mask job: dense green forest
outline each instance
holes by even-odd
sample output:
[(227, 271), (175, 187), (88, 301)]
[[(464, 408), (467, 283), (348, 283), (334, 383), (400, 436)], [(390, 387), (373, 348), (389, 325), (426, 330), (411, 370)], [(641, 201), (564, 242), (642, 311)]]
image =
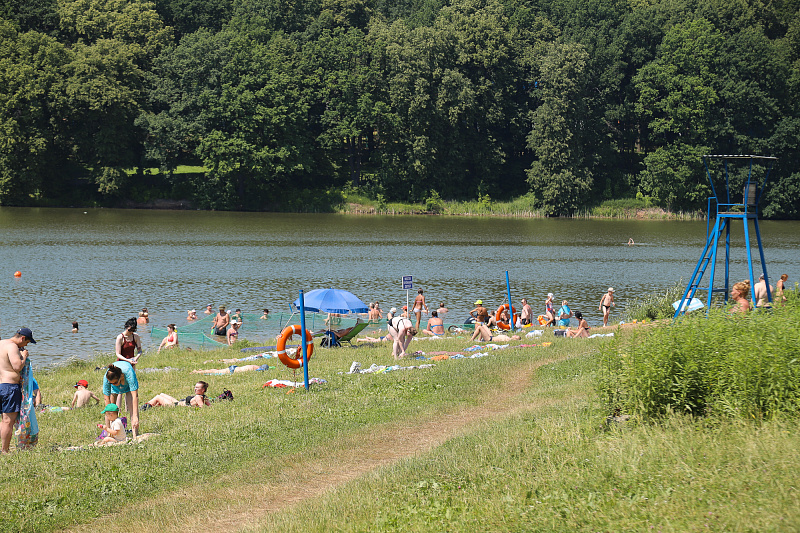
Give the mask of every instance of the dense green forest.
[[(508, 199), (523, 196), (547, 213), (564, 214), (610, 199), (636, 197), (671, 210), (703, 208), (710, 193), (700, 155), (708, 153), (773, 155), (778, 158), (761, 211), (768, 218), (798, 218), (800, 195), (800, 0), (0, 0), (0, 205), (114, 204), (128, 198), (185, 198), (201, 209), (261, 209), (323, 201), (333, 191), (351, 190), (386, 201), (421, 201), (431, 197), (449, 199)], [(747, 168), (732, 171), (732, 189), (740, 189)], [(204, 171), (185, 175), (173, 171), (186, 164)]]

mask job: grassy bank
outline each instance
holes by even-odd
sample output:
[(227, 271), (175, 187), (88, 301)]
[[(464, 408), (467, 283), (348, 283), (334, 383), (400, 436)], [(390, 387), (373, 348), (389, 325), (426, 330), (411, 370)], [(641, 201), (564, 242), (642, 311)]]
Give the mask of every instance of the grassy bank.
[(313, 505), (275, 514), (254, 531), (609, 531), (793, 531), (800, 527), (800, 500), (795, 486), (800, 467), (798, 428), (795, 423), (772, 422), (756, 428), (747, 423), (729, 422), (712, 425), (677, 416), (655, 426), (636, 424), (608, 427), (602, 421), (605, 415), (588, 395), (597, 361), (589, 355), (543, 367), (525, 397), (532, 409), (503, 420), (489, 423), (430, 452), (346, 485)]
[[(800, 469), (798, 424), (778, 417), (757, 426), (735, 419), (689, 419), (675, 414), (652, 426), (637, 421), (607, 426), (605, 406), (595, 391), (606, 340), (554, 339), (553, 345), (498, 350), (486, 358), (440, 361), (434, 368), (369, 375), (339, 375), (353, 362), (391, 364), (388, 345), (317, 351), (310, 364), (311, 376), (329, 380), (311, 391), (261, 388), (267, 379), (290, 377), (285, 368), (205, 378), (214, 396), (225, 387), (234, 392), (234, 401), (217, 403), (209, 409), (155, 408), (142, 413), (142, 430), (159, 434), (141, 444), (75, 451), (57, 451), (60, 446), (90, 443), (95, 437), (100, 408), (40, 415), (40, 443), (36, 450), (0, 458), (0, 528), (4, 531), (51, 531), (115, 513), (114, 522), (141, 531), (181, 531), (189, 528), (330, 531), (645, 530), (680, 531), (710, 528), (714, 530), (793, 530), (800, 526), (800, 507), (794, 483)], [(180, 367), (180, 372), (141, 373), (141, 402), (160, 392), (186, 396), (196, 378), (188, 370), (223, 366), (202, 361), (241, 355), (225, 348), (215, 352), (175, 352), (144, 356), (139, 367)], [(72, 364), (38, 376), (47, 404), (68, 403), (76, 380), (88, 379), (93, 390), (100, 389), (101, 372), (93, 370), (98, 362)], [(431, 439), (458, 419), (465, 422), (422, 451), (401, 438), (423, 428)], [(416, 349), (455, 351), (471, 345), (464, 338), (413, 343)], [(308, 492), (314, 480), (328, 483), (315, 498), (297, 500), (296, 493)], [(268, 487), (290, 480), (296, 483), (294, 491), (273, 496)], [(350, 466), (372, 460), (379, 466), (362, 471)]]
[[(543, 209), (536, 207), (537, 203), (530, 193), (509, 201), (501, 201), (493, 200), (487, 195), (473, 201), (462, 201), (444, 200), (435, 195), (420, 203), (385, 202), (382, 198), (374, 199), (367, 195), (356, 191), (343, 191), (342, 196), (342, 203), (333, 207), (334, 211), (344, 214), (379, 214), (398, 215), (431, 214), (459, 216), (482, 216), (536, 218), (542, 218), (548, 215)], [(597, 206), (578, 211), (572, 214), (572, 218), (602, 218), (652, 220), (701, 220), (706, 218), (702, 211), (682, 212), (672, 212), (652, 205), (647, 200), (631, 198), (618, 200), (606, 200)]]

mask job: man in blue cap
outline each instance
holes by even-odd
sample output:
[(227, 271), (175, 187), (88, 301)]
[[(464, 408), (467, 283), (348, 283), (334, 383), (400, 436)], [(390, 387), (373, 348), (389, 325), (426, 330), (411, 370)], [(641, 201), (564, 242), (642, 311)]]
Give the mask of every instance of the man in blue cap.
[(0, 453), (5, 454), (9, 453), (10, 442), (13, 434), (13, 427), (21, 408), (22, 400), (22, 391), (20, 381), (20, 374), (27, 360), (29, 354), (25, 347), (30, 343), (36, 344), (32, 332), (29, 328), (20, 328), (12, 338), (0, 341), (0, 413), (2, 413), (2, 421), (0, 421)]

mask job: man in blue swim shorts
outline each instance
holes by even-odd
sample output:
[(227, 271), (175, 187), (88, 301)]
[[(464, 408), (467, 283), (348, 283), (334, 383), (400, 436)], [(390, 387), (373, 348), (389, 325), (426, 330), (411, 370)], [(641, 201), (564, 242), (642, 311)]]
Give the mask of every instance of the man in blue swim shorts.
[(8, 454), (14, 425), (20, 412), (22, 400), (22, 392), (20, 382), (20, 374), (27, 360), (29, 354), (25, 347), (30, 343), (36, 344), (30, 328), (21, 328), (12, 338), (0, 341), (0, 413), (2, 413), (2, 421), (0, 421), (0, 441), (2, 454)]

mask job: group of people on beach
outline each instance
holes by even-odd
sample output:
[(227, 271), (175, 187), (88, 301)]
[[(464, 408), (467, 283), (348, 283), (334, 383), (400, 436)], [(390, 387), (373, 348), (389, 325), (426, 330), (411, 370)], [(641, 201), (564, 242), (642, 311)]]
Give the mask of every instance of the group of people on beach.
[[(125, 423), (127, 419), (118, 415), (125, 405), (130, 417), (130, 427), (134, 437), (139, 433), (139, 411), (158, 406), (177, 406), (206, 407), (212, 405), (206, 394), (209, 384), (198, 380), (192, 393), (181, 400), (161, 392), (139, 408), (139, 385), (136, 366), (143, 354), (142, 341), (137, 331), (139, 326), (148, 324), (150, 319), (146, 307), (139, 314), (126, 320), (123, 331), (116, 336), (114, 352), (116, 360), (105, 368), (102, 386), (104, 423), (96, 425), (102, 432), (94, 445), (104, 445), (124, 442), (127, 438)], [(20, 328), (11, 338), (0, 340), (0, 411), (2, 415), (0, 422), (0, 453), (9, 454), (10, 444), (20, 415), (24, 409), (25, 395), (22, 374), (30, 364), (27, 344), (37, 344), (30, 328)], [(44, 411), (67, 411), (100, 403), (100, 398), (89, 389), (89, 382), (83, 378), (74, 385), (75, 390), (70, 407), (41, 405), (41, 394), (36, 379), (31, 379), (34, 385), (32, 407)], [(220, 305), (220, 312), (215, 319), (216, 333), (227, 337), (230, 345), (236, 340), (238, 325), (242, 323), (241, 311), (237, 309), (233, 319)], [(167, 325), (168, 333), (159, 346), (158, 351), (179, 347), (177, 327), (175, 323)], [(187, 320), (196, 320), (196, 312), (189, 310)], [(73, 322), (72, 332), (78, 333), (79, 327), (77, 322)], [(268, 318), (269, 310), (265, 309), (261, 318)]]
[[(97, 424), (104, 431), (96, 444), (111, 444), (126, 440), (126, 432), (119, 415), (122, 406), (127, 404), (132, 432), (136, 437), (139, 427), (139, 384), (135, 368), (143, 352), (141, 339), (137, 332), (138, 326), (148, 324), (150, 319), (147, 309), (143, 308), (139, 315), (126, 320), (123, 331), (115, 337), (115, 361), (106, 368), (102, 384), (104, 424)], [(504, 304), (492, 315), (479, 298), (469, 314), (475, 325), (472, 339), (486, 342), (520, 340), (514, 329), (532, 325), (536, 320), (540, 325), (565, 328), (566, 337), (588, 337), (590, 328), (581, 311), (573, 312), (565, 298), (557, 310), (554, 304), (555, 295), (548, 292), (542, 315), (535, 317), (527, 298), (522, 298), (520, 312)], [(36, 343), (30, 328), (20, 328), (10, 339), (0, 340), (0, 409), (2, 416), (0, 423), (0, 451), (7, 454), (23, 400), (21, 381), (22, 370), (29, 363), (27, 345)], [(410, 311), (406, 306), (392, 307), (386, 315), (388, 333), (381, 338), (361, 337), (366, 342), (392, 341), (392, 356), (396, 359), (405, 357), (412, 339), (419, 333), (432, 337), (445, 336), (444, 318), (449, 310), (442, 301), (436, 310), (429, 310), (423, 290), (419, 289)], [(750, 299), (750, 282), (742, 281), (734, 284), (730, 292), (734, 312), (745, 313), (755, 308), (769, 308), (772, 302), (781, 306), (787, 299), (785, 292), (788, 275), (783, 273), (775, 287), (768, 285), (763, 274), (753, 288), (753, 300)], [(179, 399), (162, 392), (140, 406), (142, 410), (160, 406), (188, 406), (200, 408), (212, 405), (207, 395), (208, 383), (198, 380), (191, 394)], [(243, 318), (240, 308), (231, 313), (222, 305), (215, 314), (210, 303), (205, 310), (206, 315), (214, 314), (213, 328), (216, 335), (225, 337), (229, 346), (236, 341)], [(56, 407), (52, 409), (65, 410), (86, 407), (93, 401), (98, 405), (100, 398), (91, 391), (87, 379), (77, 381), (70, 407)], [(603, 316), (603, 325), (607, 327), (610, 314), (615, 305), (615, 289), (610, 286), (600, 299), (598, 310)], [(167, 326), (168, 333), (158, 347), (158, 352), (179, 346), (177, 325), (172, 323)], [(367, 320), (377, 324), (384, 316), (379, 301), (368, 304)], [(33, 389), (35, 406), (41, 405), (41, 393), (37, 383)], [(187, 310), (187, 322), (198, 320), (196, 309)], [(420, 331), (422, 314), (430, 314), (426, 328)], [(264, 309), (260, 319), (269, 319), (269, 309)], [(573, 329), (569, 325), (572, 318), (577, 320), (577, 327)], [(73, 332), (79, 332), (78, 322), (73, 322)]]
[(749, 280), (745, 280), (735, 283), (731, 289), (730, 293), (730, 297), (733, 302), (733, 312), (744, 313), (752, 310), (755, 302), (755, 307), (763, 309), (770, 308), (772, 305), (771, 301), (778, 305), (783, 305), (787, 301), (787, 297), (785, 293), (786, 287), (785, 283), (788, 279), (788, 274), (782, 274), (774, 287), (771, 283), (768, 285), (762, 273), (753, 288), (753, 299), (750, 298), (750, 284)]
[[(386, 316), (387, 322), (387, 335), (380, 337), (361, 337), (360, 340), (371, 342), (392, 341), (392, 356), (396, 359), (406, 356), (408, 347), (413, 337), (420, 333), (433, 337), (439, 337), (445, 335), (444, 318), (449, 310), (442, 301), (437, 310), (429, 310), (425, 298), (423, 289), (419, 289), (411, 310), (404, 306), (399, 310), (393, 306)], [(480, 340), (485, 342), (498, 341), (521, 340), (518, 334), (507, 334), (502, 331), (532, 325), (534, 318), (533, 311), (527, 299), (523, 298), (521, 302), (521, 312), (513, 319), (506, 303), (494, 315), (485, 307), (480, 299), (475, 301), (475, 308), (468, 313), (475, 328), (471, 340)], [(580, 311), (573, 313), (567, 300), (563, 300), (558, 310), (553, 306), (554, 294), (548, 293), (543, 314), (538, 317), (539, 324), (546, 326), (558, 326), (566, 328), (565, 337), (588, 337), (590, 327)], [(604, 325), (607, 325), (611, 308), (615, 306), (614, 297), (615, 290), (611, 286), (600, 300), (599, 310), (604, 314)], [(383, 317), (379, 302), (369, 303), (368, 319), (375, 323)], [(420, 330), (422, 313), (430, 314), (426, 329)], [(578, 322), (576, 329), (570, 328), (570, 320), (573, 316)]]

